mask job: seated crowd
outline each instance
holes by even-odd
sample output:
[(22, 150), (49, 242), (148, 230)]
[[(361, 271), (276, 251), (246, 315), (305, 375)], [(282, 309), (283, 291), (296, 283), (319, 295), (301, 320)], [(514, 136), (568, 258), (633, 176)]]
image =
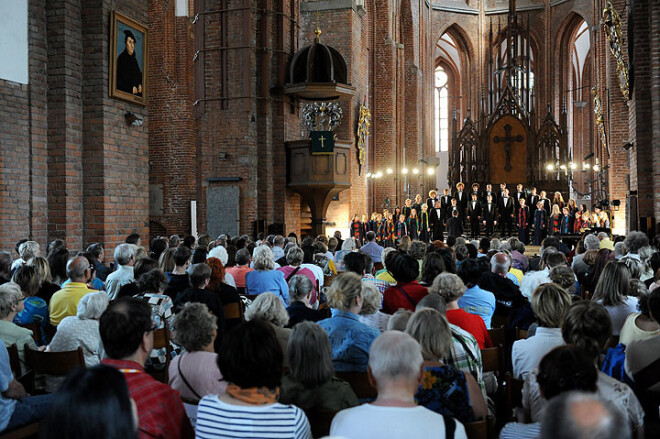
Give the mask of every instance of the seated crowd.
[[(246, 236), (155, 237), (146, 250), (135, 233), (114, 248), (114, 263), (106, 266), (104, 245), (93, 243), (84, 252), (71, 252), (61, 240), (50, 242), (43, 258), (38, 242), (19, 240), (15, 256), (0, 251), (0, 419), (0, 433), (37, 425), (43, 438), (310, 438), (328, 435), (345, 438), (380, 438), (425, 437), (486, 438), (479, 431), (483, 425), (489, 438), (629, 438), (658, 435), (660, 386), (660, 239), (650, 243), (646, 234), (631, 231), (626, 238), (587, 233), (574, 246), (554, 235), (544, 239), (538, 255), (529, 255), (520, 240), (450, 238), (428, 244), (403, 237), (396, 247), (360, 249), (354, 239), (269, 236), (252, 241)], [(40, 364), (68, 352), (79, 351), (78, 365), (43, 374)]]

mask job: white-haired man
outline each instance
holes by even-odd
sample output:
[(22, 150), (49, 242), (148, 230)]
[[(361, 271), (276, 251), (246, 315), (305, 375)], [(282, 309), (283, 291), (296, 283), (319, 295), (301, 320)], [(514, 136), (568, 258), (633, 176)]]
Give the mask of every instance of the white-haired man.
[(110, 300), (114, 300), (122, 286), (131, 282), (134, 280), (134, 274), (133, 267), (135, 263), (135, 253), (136, 245), (124, 243), (117, 246), (114, 251), (114, 260), (118, 265), (117, 269), (106, 278), (106, 290)]
[(592, 250), (599, 250), (600, 241), (598, 237), (593, 234), (589, 234), (584, 238), (584, 242), (585, 253), (577, 254), (573, 257), (573, 261), (571, 267), (576, 275), (585, 274), (590, 268), (583, 260), (584, 255), (587, 251)]
[(377, 389), (379, 395), (373, 403), (366, 404), (339, 412), (332, 421), (330, 435), (348, 438), (374, 438), (383, 439), (404, 437), (408, 439), (433, 437), (442, 439), (446, 437), (467, 438), (463, 424), (451, 418), (443, 416), (416, 404), (414, 399), (414, 395), (422, 381), (423, 361), (420, 345), (408, 334), (397, 331), (386, 331), (373, 342), (370, 348), (368, 372), (369, 380)]

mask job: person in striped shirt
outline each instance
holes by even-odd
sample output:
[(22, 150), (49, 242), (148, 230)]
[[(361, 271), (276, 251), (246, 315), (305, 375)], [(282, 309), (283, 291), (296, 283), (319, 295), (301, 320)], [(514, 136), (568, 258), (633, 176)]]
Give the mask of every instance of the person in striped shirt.
[(220, 395), (214, 394), (208, 395), (201, 399), (198, 407), (196, 429), (196, 439), (237, 438), (263, 438), (312, 439), (310, 425), (304, 412), (296, 406), (278, 403), (281, 382), (283, 354), (274, 332), (266, 322), (256, 320), (246, 322), (233, 329), (226, 337), (218, 355), (218, 365), (223, 377), (228, 383), (225, 394)]

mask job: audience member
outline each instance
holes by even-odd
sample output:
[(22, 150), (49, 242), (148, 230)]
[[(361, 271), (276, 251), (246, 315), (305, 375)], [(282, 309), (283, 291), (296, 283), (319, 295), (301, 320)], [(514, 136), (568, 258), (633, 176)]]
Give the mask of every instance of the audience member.
[(610, 402), (599, 396), (587, 393), (573, 392), (568, 392), (557, 397), (550, 403), (543, 420), (540, 439), (629, 439), (633, 437), (624, 416), (621, 411)]
[(458, 306), (466, 312), (480, 316), (484, 321), (487, 328), (491, 328), (491, 320), (496, 308), (496, 302), (495, 295), (491, 292), (480, 288), (479, 283), (482, 277), (482, 273), (477, 259), (465, 259), (458, 270), (458, 275), (467, 289), (465, 291), (458, 301)]
[(106, 281), (106, 290), (110, 300), (115, 300), (121, 286), (129, 283), (134, 280), (134, 266), (136, 259), (136, 250), (133, 244), (124, 243), (117, 246), (114, 252), (114, 260), (118, 265), (117, 270), (107, 276)]
[(223, 342), (218, 357), (218, 366), (222, 375), (227, 382), (226, 393), (206, 395), (199, 403), (196, 435), (197, 439), (209, 439), (226, 436), (228, 431), (235, 437), (263, 438), (284, 437), (294, 439), (311, 439), (311, 433), (309, 423), (303, 411), (295, 406), (282, 404), (278, 402), (282, 373), (283, 354), (271, 325), (260, 321), (249, 321), (238, 326), (228, 333)]
[(532, 296), (531, 308), (539, 324), (534, 335), (526, 339), (518, 340), (513, 343), (512, 352), (513, 375), (515, 379), (525, 379), (527, 374), (538, 366), (542, 358), (549, 352), (556, 347), (564, 344), (561, 331), (562, 322), (571, 304), (571, 298), (567, 291), (555, 283), (549, 283), (538, 286)]
[(259, 320), (264, 321), (270, 324), (280, 346), (283, 356), (283, 367), (289, 367), (288, 360), (287, 347), (292, 330), (286, 327), (289, 320), (288, 314), (282, 303), (274, 293), (266, 292), (259, 295), (246, 310), (245, 315), (245, 321)]
[(229, 273), (234, 279), (237, 288), (245, 289), (246, 285), (245, 280), (245, 275), (249, 272), (254, 270), (250, 268), (251, 256), (249, 250), (245, 248), (242, 248), (237, 251), (235, 258), (235, 266), (226, 268), (226, 273)]
[(27, 261), (33, 257), (40, 256), (40, 248), (39, 244), (35, 241), (24, 241), (18, 248), (19, 258), (14, 261), (11, 266), (11, 271), (13, 272), (19, 267), (27, 263)]
[(65, 248), (60, 247), (49, 253), (47, 257), (54, 283), (59, 286), (68, 278), (67, 271), (67, 266), (70, 256), (69, 251)]
[(122, 285), (117, 294), (116, 298), (125, 297), (132, 297), (141, 293), (141, 291), (138, 285), (138, 281), (142, 275), (154, 269), (158, 269), (159, 265), (156, 261), (150, 258), (144, 258), (136, 261), (134, 268), (134, 280), (129, 283)]
[(356, 246), (355, 240), (352, 238), (346, 238), (341, 245), (341, 250), (337, 251), (334, 256), (334, 261), (337, 272), (340, 273), (346, 271), (343, 259), (345, 255), (355, 250)]
[(383, 313), (392, 314), (400, 308), (414, 311), (416, 305), (428, 292), (427, 288), (420, 285), (416, 280), (419, 274), (418, 262), (411, 256), (401, 252), (395, 254), (389, 259), (387, 264), (388, 270), (397, 282), (396, 286), (391, 286), (384, 292), (383, 309)]
[(49, 412), (41, 427), (41, 438), (46, 439), (57, 439), (61, 438), (74, 439), (100, 438), (109, 439), (138, 439), (138, 419), (134, 401), (130, 397), (126, 381), (121, 372), (111, 366), (99, 365), (94, 367), (76, 369), (67, 376), (62, 385), (53, 396)]
[(0, 285), (4, 283), (9, 282), (11, 277), (11, 270), (12, 258), (10, 253), (6, 251), (0, 251)]
[[(18, 284), (21, 289), (23, 296), (23, 309), (18, 313), (14, 319), (14, 323), (22, 325), (36, 323), (40, 328), (43, 336), (46, 332), (49, 322), (48, 309), (48, 305), (44, 299), (36, 296), (40, 287), (40, 281), (35, 267), (27, 265), (20, 265), (14, 272), (12, 278), (12, 282)], [(46, 340), (40, 340), (39, 345), (44, 344)]]
[(169, 279), (168, 286), (165, 291), (165, 294), (170, 297), (172, 301), (176, 300), (179, 294), (190, 287), (190, 284), (188, 270), (192, 256), (192, 252), (189, 247), (181, 245), (176, 250), (174, 254), (174, 268)]
[(428, 288), (432, 285), (434, 280), (437, 276), (445, 271), (445, 265), (444, 260), (441, 255), (436, 252), (430, 252), (425, 255), (421, 267), (421, 278), (419, 284)]
[(445, 417), (415, 403), (414, 396), (422, 380), (422, 369), (423, 358), (419, 344), (408, 334), (396, 331), (388, 331), (378, 337), (371, 347), (369, 354), (369, 379), (379, 392), (375, 402), (340, 411), (332, 421), (330, 435), (349, 438), (374, 438), (383, 439), (409, 437), (454, 437), (458, 439), (467, 437), (463, 425), (449, 417)]
[(61, 288), (52, 282), (52, 276), (50, 271), (50, 267), (47, 260), (42, 257), (34, 257), (28, 261), (27, 265), (35, 267), (37, 277), (40, 287), (35, 296), (42, 298), (48, 305), (53, 294)]
[(660, 335), (660, 326), (657, 320), (652, 317), (650, 313), (649, 302), (649, 294), (643, 294), (638, 297), (638, 306), (639, 312), (631, 313), (626, 319), (620, 332), (619, 342), (627, 346), (634, 341), (639, 341), (648, 339)]
[(429, 291), (430, 295), (436, 294), (442, 298), (446, 305), (446, 314), (448, 322), (459, 327), (473, 335), (477, 341), (480, 349), (492, 347), (492, 342), (484, 321), (479, 315), (469, 313), (459, 307), (459, 301), (467, 289), (459, 276), (449, 273), (443, 273), (436, 277)]
[(368, 231), (366, 234), (366, 238), (367, 242), (359, 249), (369, 257), (370, 257), (374, 264), (382, 263), (382, 253), (384, 248), (375, 242), (376, 237), (376, 233), (372, 231)]
[(623, 325), (628, 316), (637, 310), (637, 299), (628, 295), (630, 286), (630, 273), (624, 262), (614, 261), (607, 264), (604, 269), (593, 294), (592, 299), (605, 307), (610, 315), (613, 327), (613, 335), (618, 336)]
[(309, 321), (316, 322), (326, 317), (325, 313), (313, 308), (310, 303), (314, 286), (308, 277), (300, 275), (294, 275), (289, 282), (289, 291), (291, 303), (287, 309), (289, 316), (289, 322), (287, 327), (292, 328), (302, 321)]
[[(211, 258), (215, 258), (219, 259), (224, 267), (228, 267), (229, 261), (229, 254), (227, 250), (224, 246), (219, 245), (210, 250), (207, 255), (205, 259)], [(232, 274), (225, 272), (225, 274), (223, 282), (232, 287), (236, 289), (236, 282)], [(194, 255), (193, 256), (193, 264), (195, 264)], [(204, 262), (203, 260), (199, 262)]]
[[(285, 282), (288, 284), (293, 276), (298, 275), (306, 276), (315, 287), (316, 285), (316, 278), (313, 272), (306, 268), (301, 267), (304, 257), (304, 253), (302, 249), (297, 247), (293, 247), (287, 251), (286, 256), (287, 265), (276, 269), (285, 275)], [(316, 288), (313, 288), (310, 300), (310, 304), (315, 305), (317, 298), (317, 293)]]
[[(173, 331), (174, 306), (169, 296), (165, 295), (164, 291), (166, 283), (166, 278), (160, 269), (156, 268), (142, 275), (138, 280), (138, 286), (140, 293), (134, 297), (147, 303), (152, 308), (152, 320), (154, 324), (154, 330), (167, 329), (171, 338)], [(153, 349), (152, 350), (146, 364), (148, 369), (152, 369), (161, 370), (165, 368), (167, 361), (167, 351), (165, 347)], [(178, 352), (178, 348), (172, 344), (173, 353)]]
[[(23, 294), (18, 284), (11, 282), (0, 285), (0, 338), (4, 343), (6, 347), (16, 344), (18, 351), (22, 370), (28, 370), (24, 361), (24, 348), (26, 344), (32, 349), (38, 349), (33, 339), (33, 332), (14, 323), (16, 315), (24, 309), (23, 300)], [(21, 265), (19, 269), (24, 268)]]
[(281, 395), (279, 401), (284, 404), (292, 404), (306, 411), (310, 410), (334, 412), (359, 405), (357, 397), (348, 383), (334, 376), (334, 370), (332, 360), (332, 348), (326, 332), (315, 322), (302, 322), (293, 329), (288, 345), (288, 353), (290, 370), (282, 379)]
[(59, 325), (60, 321), (68, 316), (75, 316), (77, 313), (77, 307), (80, 300), (83, 296), (91, 292), (97, 292), (88, 288), (87, 283), (90, 277), (91, 270), (89, 262), (86, 257), (76, 256), (67, 263), (67, 275), (70, 281), (52, 296), (49, 306), (49, 313), (51, 325), (55, 326)]
[(218, 334), (218, 327), (215, 317), (204, 303), (186, 303), (175, 317), (173, 325), (176, 343), (184, 348), (185, 352), (175, 357), (171, 362), (169, 368), (169, 385), (180, 393), (181, 397), (198, 402), (204, 395), (224, 393), (227, 385), (222, 376), (217, 366), (217, 355), (214, 350), (214, 344)]
[(104, 348), (107, 356), (102, 363), (115, 367), (124, 375), (130, 395), (136, 404), (139, 421), (139, 432), (141, 437), (180, 438), (185, 439), (194, 437), (194, 433), (178, 393), (166, 384), (157, 381), (144, 371), (145, 362), (149, 358), (153, 345), (153, 332), (155, 328), (152, 319), (152, 311), (148, 304), (138, 299), (130, 298), (122, 298), (110, 304), (100, 319), (100, 332)]
[[(20, 428), (39, 421), (43, 419), (48, 413), (51, 401), (51, 395), (29, 396), (22, 384), (15, 379), (11, 369), (9, 356), (4, 343), (0, 343), (0, 431), (7, 433)], [(8, 284), (6, 283), (0, 286), (0, 292)], [(17, 286), (13, 289), (18, 292), (19, 288)], [(68, 411), (72, 407), (67, 407)]]
[(253, 260), (254, 264), (254, 270), (245, 274), (246, 286), (246, 293), (254, 295), (266, 292), (271, 292), (280, 297), (285, 307), (289, 301), (289, 296), (288, 285), (282, 272), (275, 269), (274, 261), (272, 252), (268, 246), (263, 245), (255, 248)]
[(358, 317), (359, 321), (368, 326), (383, 332), (387, 330), (388, 323), (391, 316), (380, 311), (383, 298), (383, 296), (374, 284), (367, 282), (366, 283), (363, 278), (362, 287), (363, 306)]
[(99, 243), (93, 243), (87, 247), (86, 251), (92, 254), (95, 258), (94, 265), (97, 278), (101, 281), (105, 283), (108, 275), (112, 272), (111, 269), (103, 264), (104, 260), (104, 247)]
[(360, 322), (358, 316), (362, 308), (364, 300), (362, 296), (362, 283), (360, 277), (354, 273), (344, 273), (337, 276), (332, 283), (328, 296), (328, 303), (332, 310), (332, 317), (318, 322), (328, 334), (332, 347), (332, 357), (335, 370), (339, 372), (360, 371), (366, 370), (368, 359), (368, 353), (370, 345), (381, 332)]
[(451, 348), (452, 338), (449, 325), (444, 315), (438, 311), (428, 308), (424, 308), (415, 312), (407, 324), (406, 333), (410, 334), (420, 345), (423, 358), (426, 362), (432, 362), (424, 365), (423, 382), (414, 396), (418, 404), (441, 414), (454, 417), (463, 422), (470, 422), (476, 419), (484, 418), (487, 414), (486, 402), (474, 377), (468, 372), (460, 371), (453, 366), (444, 364), (442, 360), (447, 357)]

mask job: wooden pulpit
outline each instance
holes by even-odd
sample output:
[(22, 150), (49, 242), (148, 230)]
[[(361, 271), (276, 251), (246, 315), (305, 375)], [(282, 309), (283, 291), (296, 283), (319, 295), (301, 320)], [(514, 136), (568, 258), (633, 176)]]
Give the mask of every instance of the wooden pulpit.
[(342, 191), (347, 189), (351, 186), (349, 176), (349, 161), (351, 150), (351, 143), (335, 140), (333, 153), (327, 154), (312, 154), (310, 139), (285, 142), (287, 157), (287, 186), (301, 195), (303, 199), (309, 206), (312, 217), (312, 229), (314, 236), (325, 234), (325, 216), (328, 207), (333, 198)]

